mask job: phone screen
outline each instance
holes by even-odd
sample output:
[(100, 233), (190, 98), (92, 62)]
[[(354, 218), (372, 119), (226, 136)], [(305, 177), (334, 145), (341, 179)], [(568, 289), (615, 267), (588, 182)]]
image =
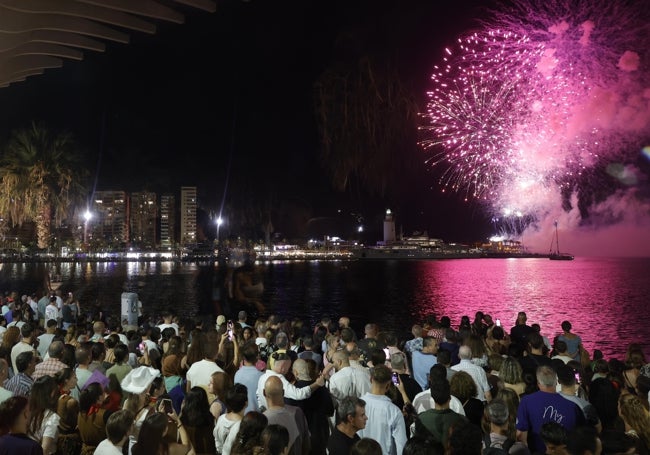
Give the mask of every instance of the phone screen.
[(392, 374), (392, 380), (393, 384), (397, 386), (399, 383), (400, 382), (398, 373), (394, 372)]
[(169, 414), (173, 412), (172, 404), (170, 399), (163, 399), (162, 401), (164, 412), (167, 414)]
[(141, 353), (144, 352), (145, 345), (143, 344), (145, 343), (140, 343), (138, 347), (138, 348)]
[(390, 355), (389, 350), (390, 349), (386, 348), (382, 350), (384, 351), (386, 360), (389, 360), (390, 359)]

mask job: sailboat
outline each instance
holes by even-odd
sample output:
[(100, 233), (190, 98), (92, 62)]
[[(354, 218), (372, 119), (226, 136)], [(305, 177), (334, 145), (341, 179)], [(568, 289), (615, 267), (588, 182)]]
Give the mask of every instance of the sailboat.
[[(559, 222), (555, 221), (554, 223), (555, 229), (555, 239), (551, 243), (551, 247), (549, 253), (549, 260), (574, 260), (574, 256), (570, 254), (566, 253), (560, 253), (559, 246), (559, 240), (557, 227)], [(555, 251), (553, 251), (553, 243), (555, 243)]]

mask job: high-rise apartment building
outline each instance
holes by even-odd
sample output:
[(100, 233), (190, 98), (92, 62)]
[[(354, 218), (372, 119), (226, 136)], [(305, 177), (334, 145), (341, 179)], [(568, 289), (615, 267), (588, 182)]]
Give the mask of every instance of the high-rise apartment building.
[(166, 194), (162, 194), (160, 200), (160, 245), (164, 248), (170, 248), (174, 246), (175, 242), (175, 222), (176, 218), (175, 213), (175, 199), (174, 195)]
[(128, 200), (125, 191), (97, 191), (92, 202), (93, 206), (92, 210), (93, 214), (91, 231), (93, 239), (104, 242), (105, 244), (114, 246), (128, 242), (129, 238), (129, 227), (127, 222), (128, 204)]
[(132, 244), (145, 248), (154, 248), (156, 245), (156, 230), (158, 210), (157, 199), (156, 193), (144, 191), (131, 193), (129, 218), (130, 230), (130, 240)]
[(197, 187), (181, 187), (180, 216), (180, 241), (181, 245), (195, 244), (197, 239)]

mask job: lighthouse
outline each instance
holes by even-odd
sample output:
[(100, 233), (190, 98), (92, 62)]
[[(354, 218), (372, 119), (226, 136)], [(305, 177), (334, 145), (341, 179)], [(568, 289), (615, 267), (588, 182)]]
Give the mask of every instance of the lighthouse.
[(387, 208), (383, 225), (384, 240), (384, 244), (390, 244), (395, 242), (396, 238), (395, 227), (395, 223), (393, 214), (391, 210)]

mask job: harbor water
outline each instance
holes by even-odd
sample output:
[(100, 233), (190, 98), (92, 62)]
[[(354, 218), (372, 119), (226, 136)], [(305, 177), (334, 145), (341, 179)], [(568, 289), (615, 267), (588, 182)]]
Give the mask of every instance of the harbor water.
[[(612, 258), (578, 258), (574, 261), (518, 259), (483, 259), (411, 261), (297, 261), (256, 264), (259, 279), (264, 283), (263, 301), (269, 310), (290, 318), (298, 317), (314, 324), (323, 316), (350, 315), (354, 328), (361, 334), (364, 323), (374, 321), (384, 330), (395, 330), (402, 338), (408, 338), (411, 325), (430, 313), (449, 316), (456, 327), (462, 315), (473, 317), (478, 309), (500, 319), (506, 331), (512, 326), (519, 311), (527, 312), (529, 323), (540, 323), (543, 334), (551, 338), (559, 332), (562, 320), (569, 320), (589, 351), (600, 349), (606, 357), (615, 356), (622, 359), (627, 345), (633, 342), (641, 343), (650, 360), (648, 329), (650, 325), (650, 259)], [(167, 308), (182, 317), (212, 312), (212, 300), (222, 292), (217, 285), (224, 271), (215, 265), (172, 262), (88, 262), (47, 264), (19, 263), (0, 264), (0, 288), (3, 292), (15, 290), (22, 294), (37, 291), (47, 270), (54, 276), (60, 276), (62, 291), (74, 292), (85, 309), (102, 309), (110, 314), (119, 312), (121, 292), (136, 292), (143, 303), (145, 313), (156, 314)]]

